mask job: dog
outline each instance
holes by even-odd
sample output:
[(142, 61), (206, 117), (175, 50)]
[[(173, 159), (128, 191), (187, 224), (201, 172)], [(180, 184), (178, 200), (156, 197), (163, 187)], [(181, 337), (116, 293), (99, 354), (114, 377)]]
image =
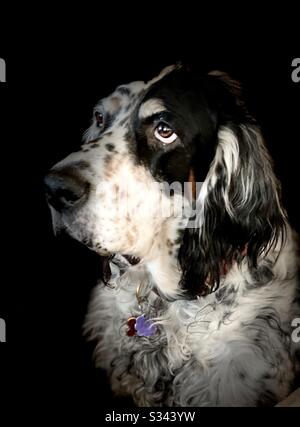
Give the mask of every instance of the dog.
[(104, 262), (103, 279), (93, 290), (84, 328), (88, 339), (95, 341), (95, 364), (107, 371), (115, 396), (131, 396), (137, 406), (272, 406), (291, 392), (298, 370), (299, 345), (292, 340), (292, 322), (299, 314), (299, 295), (297, 238), (290, 226), (281, 201), (281, 189), (259, 127), (246, 108), (240, 84), (223, 72), (214, 71), (204, 75), (182, 64), (166, 68), (150, 82), (139, 81), (117, 87), (113, 93), (95, 106), (91, 125), (85, 134), (82, 147), (55, 165), (45, 177), (46, 192), (55, 231), (64, 231), (99, 254)]

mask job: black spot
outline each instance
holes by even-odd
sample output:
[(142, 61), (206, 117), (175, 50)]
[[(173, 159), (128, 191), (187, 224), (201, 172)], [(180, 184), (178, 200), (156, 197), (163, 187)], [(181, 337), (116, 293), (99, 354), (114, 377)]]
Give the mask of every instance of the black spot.
[(113, 146), (115, 145), (111, 143), (107, 143), (105, 146), (107, 150), (111, 152), (114, 151), (115, 146)]
[(215, 168), (215, 171), (216, 175), (220, 175), (223, 171), (223, 166), (219, 163), (218, 163)]
[(266, 380), (271, 379), (271, 375), (268, 373), (264, 375), (263, 374), (263, 379)]
[(110, 162), (112, 157), (111, 155), (107, 155), (104, 160), (104, 162), (105, 164)]
[(85, 161), (81, 161), (77, 162), (74, 166), (75, 166), (80, 169), (86, 169), (90, 167), (89, 163)]
[(228, 324), (228, 322), (232, 322), (230, 320), (231, 314), (232, 316), (233, 311), (232, 311), (228, 310), (230, 311), (225, 311), (222, 318), (222, 322)]
[(274, 406), (277, 402), (276, 396), (275, 395), (273, 391), (267, 389), (263, 391), (263, 392), (259, 397), (257, 403), (256, 401), (256, 406), (259, 407), (266, 407)]
[(85, 143), (90, 145), (89, 146), (92, 144), (99, 142), (100, 137), (99, 139), (99, 137), (96, 138), (88, 141)]
[(94, 143), (89, 147), (92, 148), (98, 148), (99, 146), (99, 144), (98, 143)]
[(81, 150), (83, 151), (81, 152), (85, 152), (84, 153), (91, 151), (90, 150), (85, 148)]
[(117, 88), (117, 92), (118, 92), (123, 95), (129, 96), (131, 94), (130, 90), (126, 87), (125, 86), (121, 86)]
[[(272, 270), (272, 265), (262, 265), (264, 266), (260, 266), (256, 269), (252, 269), (252, 277), (254, 280), (256, 285), (262, 286), (269, 283), (274, 277), (274, 274)], [(247, 287), (251, 287), (251, 283), (250, 286)]]
[(128, 103), (128, 105), (126, 106), (124, 111), (127, 112), (129, 112), (130, 111), (132, 107), (132, 103)]
[(221, 287), (216, 293), (216, 300), (220, 302), (225, 305), (231, 305), (233, 304), (235, 300), (235, 296), (237, 292), (237, 290), (234, 285), (226, 285), (228, 286)]
[(160, 379), (156, 382), (155, 387), (155, 389), (158, 391), (163, 391), (165, 387), (164, 383), (162, 379)]
[(119, 124), (120, 126), (124, 126), (128, 120), (128, 116), (126, 116), (121, 120), (120, 120)]
[(170, 239), (167, 239), (166, 242), (168, 248), (172, 248), (174, 244)]

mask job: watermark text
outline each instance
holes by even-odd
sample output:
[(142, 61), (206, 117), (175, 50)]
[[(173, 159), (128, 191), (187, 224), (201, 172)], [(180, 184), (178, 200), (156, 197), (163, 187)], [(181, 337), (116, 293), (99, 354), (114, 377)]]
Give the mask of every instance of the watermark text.
[(2, 58), (0, 58), (0, 82), (5, 83), (6, 81), (6, 63), (4, 59)]
[(299, 343), (300, 341), (300, 318), (294, 318), (292, 321), (292, 327), (295, 328), (292, 333), (292, 341), (295, 343)]
[(291, 64), (293, 69), (291, 75), (292, 80), (295, 84), (296, 83), (300, 82), (300, 58), (295, 58), (292, 60), (292, 64)]
[(4, 320), (5, 319), (0, 318), (0, 342), (6, 342), (6, 324)]

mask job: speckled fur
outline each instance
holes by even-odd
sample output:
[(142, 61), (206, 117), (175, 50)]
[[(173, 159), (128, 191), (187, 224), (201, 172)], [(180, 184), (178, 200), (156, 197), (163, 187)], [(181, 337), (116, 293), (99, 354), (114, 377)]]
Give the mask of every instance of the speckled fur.
[[(137, 82), (122, 86), (95, 107), (96, 111), (104, 107), (114, 119), (101, 135), (94, 119), (85, 136), (85, 142), (80, 152), (72, 154), (55, 166), (59, 169), (71, 164), (85, 163), (80, 173), (91, 183), (89, 198), (83, 207), (72, 214), (57, 214), (52, 208), (54, 227), (66, 229), (71, 235), (102, 255), (109, 253), (128, 254), (142, 258), (141, 264), (131, 266), (109, 287), (100, 282), (93, 292), (84, 328), (89, 339), (96, 341), (95, 358), (97, 365), (108, 372), (113, 390), (117, 395), (129, 395), (139, 406), (246, 406), (271, 405), (285, 397), (290, 391), (295, 377), (296, 367), (295, 355), (296, 344), (291, 341), (291, 321), (300, 314), (296, 300), (298, 261), (295, 238), (288, 225), (286, 242), (280, 252), (278, 244), (270, 250), (267, 256), (260, 258), (255, 274), (249, 269), (246, 259), (238, 267), (235, 263), (222, 278), (219, 289), (211, 294), (188, 301), (178, 288), (181, 272), (177, 260), (177, 254), (180, 243), (180, 232), (186, 225), (185, 218), (172, 217), (161, 219), (155, 210), (157, 191), (153, 186), (154, 178), (147, 169), (134, 160), (130, 147), (130, 118), (146, 90), (172, 67), (149, 83)], [(127, 337), (126, 332), (126, 319), (141, 314), (135, 297), (136, 288), (142, 282), (149, 302), (145, 309), (157, 321), (158, 331), (154, 337)], [(234, 137), (225, 130), (220, 132), (220, 143), (216, 158), (223, 155), (227, 169), (237, 168), (239, 160)], [(132, 209), (145, 205), (143, 215), (119, 217), (112, 189), (121, 191), (125, 181), (129, 189), (129, 202)], [(203, 187), (200, 198), (204, 204), (209, 189), (208, 180)], [(208, 177), (213, 188), (216, 178), (213, 165)], [(244, 183), (246, 195), (251, 192), (251, 180)], [(226, 139), (226, 147), (222, 155), (222, 138)], [(225, 197), (228, 211), (231, 206)]]
[[(223, 280), (218, 291), (205, 297), (190, 301), (182, 300), (167, 302), (152, 291), (153, 281), (146, 268), (139, 265), (128, 269), (112, 288), (99, 284), (93, 292), (85, 329), (90, 339), (96, 340), (95, 359), (98, 366), (104, 368), (110, 376), (112, 388), (117, 395), (131, 395), (138, 406), (242, 406), (271, 405), (282, 399), (290, 392), (295, 373), (295, 357), (296, 345), (291, 342), (291, 320), (299, 314), (299, 308), (296, 303), (296, 292), (297, 260), (294, 255), (295, 243), (289, 232), (289, 238), (272, 271), (275, 278), (258, 284), (251, 276), (245, 262), (240, 269), (235, 265)], [(139, 282), (145, 283), (148, 290), (148, 303), (155, 308), (159, 332), (153, 337), (126, 337), (126, 318), (140, 314), (134, 295)], [(260, 262), (260, 270), (267, 268), (268, 258)], [(275, 251), (270, 258), (277, 255)]]

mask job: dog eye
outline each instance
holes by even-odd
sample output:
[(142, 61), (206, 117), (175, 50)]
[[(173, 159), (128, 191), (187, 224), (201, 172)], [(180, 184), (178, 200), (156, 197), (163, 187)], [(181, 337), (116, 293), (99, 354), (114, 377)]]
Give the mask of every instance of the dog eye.
[(177, 135), (169, 125), (163, 122), (161, 122), (156, 126), (154, 134), (157, 139), (164, 143), (168, 144), (173, 142), (177, 139)]
[(95, 111), (95, 114), (94, 112), (97, 127), (100, 128), (103, 126), (104, 122), (104, 117), (103, 113), (99, 112), (100, 111)]

